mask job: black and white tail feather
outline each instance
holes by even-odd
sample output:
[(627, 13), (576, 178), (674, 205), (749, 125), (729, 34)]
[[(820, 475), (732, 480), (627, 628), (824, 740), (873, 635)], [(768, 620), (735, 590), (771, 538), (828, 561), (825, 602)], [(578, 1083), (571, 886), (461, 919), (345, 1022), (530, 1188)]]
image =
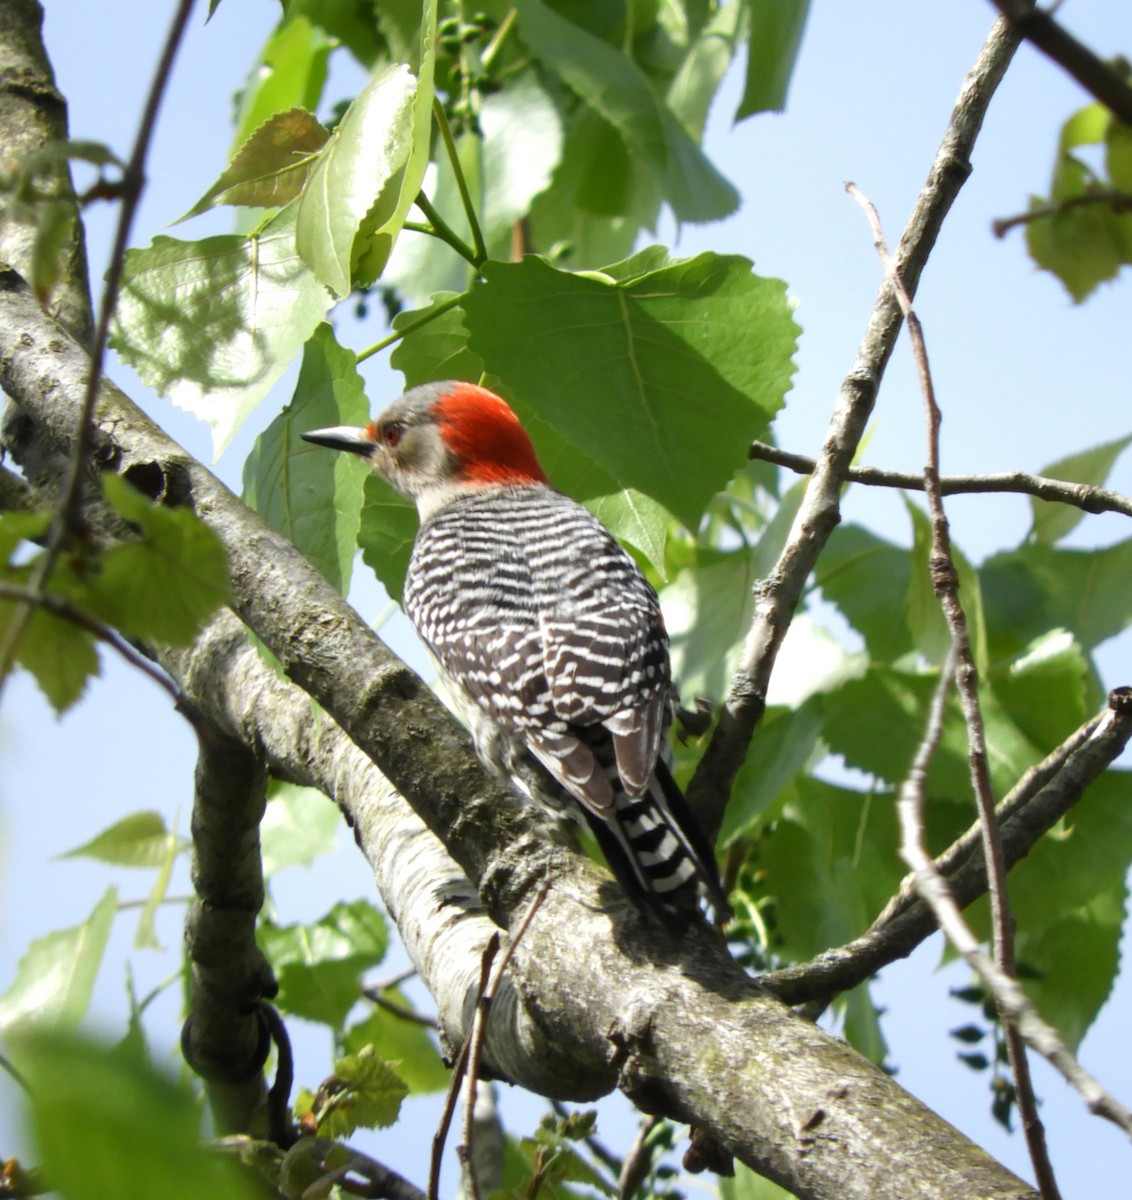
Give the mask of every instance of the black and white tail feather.
[(615, 792), (614, 811), (604, 818), (576, 801), (520, 739), (514, 737), (467, 699), (446, 688), (449, 699), (469, 724), (480, 759), (500, 777), (511, 782), (529, 800), (569, 818), (589, 830), (619, 883), (637, 908), (656, 917), (670, 933), (680, 934), (705, 902), (716, 925), (724, 924), (731, 912), (715, 862), (714, 851), (672, 775), (664, 756), (660, 756), (646, 790), (639, 796), (629, 796), (618, 777), (612, 739), (597, 727), (586, 740)]

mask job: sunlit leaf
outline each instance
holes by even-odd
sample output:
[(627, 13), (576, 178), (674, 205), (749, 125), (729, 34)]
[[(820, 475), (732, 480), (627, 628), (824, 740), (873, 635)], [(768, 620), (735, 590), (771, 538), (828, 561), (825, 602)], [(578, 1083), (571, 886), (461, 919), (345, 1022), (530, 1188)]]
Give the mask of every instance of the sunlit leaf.
[(229, 166), (181, 220), (185, 220), (219, 204), (276, 207), (287, 203), (299, 194), (310, 172), (314, 154), (325, 144), (329, 134), (311, 113), (300, 107), (273, 115), (251, 135), (233, 158)]
[(330, 308), (331, 295), (306, 266), (295, 248), (295, 205), (290, 205), (253, 236), (223, 235), (189, 243), (160, 235), (145, 249), (128, 252), (122, 293), (117, 310), (113, 345), (148, 385), (211, 425), (218, 454), (276, 382)]
[(33, 940), (20, 960), (14, 980), (0, 1000), (0, 1031), (6, 1037), (31, 1028), (54, 1029), (73, 1029), (86, 1014), (118, 905), (117, 889), (111, 887), (106, 892), (88, 919), (75, 927), (54, 932)]
[(253, 133), (276, 113), (301, 108), (312, 112), (317, 109), (326, 79), (328, 59), (334, 43), (325, 30), (301, 13), (280, 24), (265, 44), (260, 60), (250, 71), (248, 84), (240, 95), (233, 148), (241, 147)]
[(274, 782), (269, 793), (269, 799), (260, 828), (261, 852), (264, 876), (269, 878), (289, 866), (310, 866), (316, 858), (333, 853), (338, 850), (338, 832), (342, 825), (342, 815), (334, 803), (315, 789)]
[(569, 275), (532, 256), (517, 264), (489, 263), (484, 284), (474, 287), (464, 303), (471, 347), (517, 406), (534, 412), (620, 483), (652, 496), (693, 529), (711, 498), (745, 462), (746, 446), (767, 427), (789, 387), (796, 333), (782, 283), (754, 275), (746, 259), (705, 254), (655, 269), (655, 256), (638, 256), (599, 275)]
[(384, 919), (367, 901), (360, 900), (349, 904), (339, 903), (322, 919), (312, 924), (281, 927), (262, 920), (258, 930), (259, 943), (275, 972), (280, 988), (277, 1003), (283, 1010), (340, 1029), (349, 1011), (360, 997), (361, 974), (381, 961), (385, 953), (388, 937)]
[(735, 115), (737, 120), (765, 111), (784, 111), (788, 87), (800, 46), (809, 8), (809, 0), (747, 0), (751, 24), (749, 36), (747, 69), (743, 96)]
[(102, 479), (106, 496), (121, 516), (131, 523), (137, 534), (106, 551), (89, 577), (76, 577), (67, 590), (73, 600), (128, 636), (179, 646), (191, 640), (215, 609), (230, 599), (226, 553), (217, 534), (188, 508), (176, 508), (155, 504), (119, 477), (109, 474)]
[(86, 857), (109, 863), (133, 867), (150, 868), (161, 865), (168, 853), (170, 842), (183, 849), (188, 847), (189, 843), (176, 837), (169, 831), (161, 814), (152, 811), (134, 813), (118, 821), (85, 843), (63, 854), (61, 858)]
[[(447, 1089), (451, 1078), (450, 1069), (444, 1065), (434, 1039), (423, 1026), (380, 1007), (375, 1007), (373, 1012), (364, 1020), (348, 1029), (343, 1040), (344, 1049), (354, 1054), (367, 1045), (373, 1047), (375, 1055), (393, 1065), (397, 1074), (415, 1095)], [(384, 998), (405, 1008), (411, 1007), (404, 996), (397, 988), (388, 988), (382, 994)]]
[(348, 1138), (358, 1127), (374, 1129), (387, 1127), (397, 1119), (402, 1101), (408, 1093), (408, 1088), (395, 1070), (376, 1055), (373, 1046), (364, 1046), (358, 1052), (336, 1059), (334, 1068), (335, 1086), (329, 1093), (325, 1104), (312, 1110), (320, 1136), (338, 1139)]

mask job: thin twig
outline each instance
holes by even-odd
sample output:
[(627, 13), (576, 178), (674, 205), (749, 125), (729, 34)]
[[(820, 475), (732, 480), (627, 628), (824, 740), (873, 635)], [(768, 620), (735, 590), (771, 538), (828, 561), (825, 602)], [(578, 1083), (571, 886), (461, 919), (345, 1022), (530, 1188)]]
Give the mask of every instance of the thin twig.
[[(360, 363), (382, 351), (411, 333), (425, 326), (460, 304), (464, 295), (457, 295), (429, 310), (422, 315), (398, 328), (366, 349), (357, 354), (356, 361)], [(408, 222), (405, 227), (410, 227)]]
[(1049, 204), (1036, 206), (1027, 211), (1010, 217), (997, 219), (992, 222), (992, 231), (997, 238), (1003, 238), (1012, 228), (1043, 219), (1058, 216), (1062, 213), (1076, 208), (1103, 205), (1108, 207), (1116, 214), (1132, 211), (1132, 194), (1115, 189), (1104, 188), (1092, 190)]
[(374, 1005), (405, 1021), (434, 1030), (438, 1027), (437, 1017), (431, 1017), (417, 1012), (408, 1006), (399, 1004), (383, 996), (380, 989), (373, 987), (365, 987), (362, 992)]
[(422, 190), (416, 198), (415, 204), (428, 219), (430, 226), (424, 227), (406, 222), (406, 227), (435, 236), (446, 243), (471, 265), (477, 268), (483, 260), (477, 259), (476, 252), (451, 228), (425, 194)]
[(24, 605), (30, 614), (39, 608), (84, 630), (113, 649), (129, 664), (144, 673), (169, 694), (178, 710), (192, 722), (192, 713), (184, 706), (182, 692), (167, 675), (135, 649), (116, 631), (57, 595), (43, 592), (35, 592), (31, 588), (0, 582), (0, 598)]
[[(333, 1158), (337, 1163), (344, 1151), (348, 1159), (345, 1163), (330, 1170), (307, 1189), (302, 1195), (301, 1200), (307, 1200), (307, 1196), (320, 1198), (330, 1194), (330, 1185), (335, 1184), (348, 1195), (367, 1198), (371, 1200), (425, 1200), (425, 1193), (396, 1171), (352, 1147), (327, 1139), (315, 1139), (316, 1150), (321, 1159)], [(360, 1175), (364, 1185), (351, 1177)]]
[[(736, 776), (765, 707), (770, 676), (785, 634), (803, 597), (810, 574), (840, 518), (840, 493), (872, 412), (876, 395), (903, 319), (890, 284), (886, 281), (880, 289), (855, 361), (843, 383), (814, 474), (780, 557), (767, 578), (757, 586), (753, 617), (716, 729), (688, 789), (689, 800), (710, 837), (717, 831)], [(896, 258), (907, 289), (913, 292), (945, 217), (970, 170), (969, 159), (991, 99), (1019, 42), (1003, 19), (995, 25), (964, 83), (931, 169), (906, 228)]]
[[(966, 616), (959, 594), (958, 575), (951, 549), (950, 528), (940, 488), (940, 428), (942, 417), (935, 392), (922, 326), (885, 242), (877, 209), (851, 182), (846, 188), (866, 212), (874, 235), (876, 247), (905, 318), (925, 405), (928, 461), (922, 476), (931, 523), (930, 567), (933, 587), (951, 635), (951, 655), (940, 682), (954, 675), (967, 730), (969, 763), (986, 863), (992, 927), (992, 948), (996, 963), (1006, 976), (1015, 976), (1014, 923), (1008, 900), (1007, 872), (996, 817), (983, 718), (978, 693), (978, 678)], [(1060, 1200), (1023, 1044), (1017, 1030), (1004, 1016), (1004, 1029), (1017, 1100), (1033, 1168), (1044, 1200)], [(915, 793), (921, 803), (926, 764)], [(942, 723), (942, 697), (937, 720)]]
[[(438, 1128), (433, 1136), (427, 1195), (427, 1200), (438, 1200), (441, 1162), (444, 1146), (466, 1072), (472, 1039), (470, 1031), (453, 1066), (453, 1072)], [(500, 935), (495, 931), (482, 952), (476, 1012), (478, 1016), (482, 999), (488, 988), (491, 965), (500, 943)]]
[(467, 1200), (481, 1200), (473, 1155), (474, 1119), (474, 1107), (479, 1068), (491, 1004), (513, 956), (548, 893), (552, 880), (548, 878), (535, 896), (506, 949), (491, 973), (491, 977), (478, 1002), (468, 1042), (469, 1047), (466, 1059), (466, 1105), (462, 1142), (457, 1151), (464, 1173), (464, 1193)]
[(629, 1200), (637, 1191), (647, 1176), (652, 1164), (653, 1150), (648, 1140), (651, 1133), (663, 1119), (660, 1115), (652, 1114), (640, 1126), (622, 1165), (617, 1182), (617, 1192), (618, 1200)]
[[(121, 183), (122, 202), (95, 331), (85, 395), (78, 417), (66, 479), (44, 556), (40, 560), (27, 589), (34, 596), (42, 594), (59, 558), (80, 523), (83, 478), (88, 468), (93, 436), (93, 417), (98, 397), (107, 340), (121, 282), (126, 250), (145, 179), (144, 168), (156, 123), (158, 111), (171, 76), (173, 62), (181, 44), (194, 0), (179, 0), (147, 98), (131, 156), (126, 164)], [(0, 697), (20, 640), (34, 611), (34, 603), (24, 602), (14, 615), (0, 648)]]
[(1085, 89), (1126, 124), (1132, 125), (1132, 88), (1121, 74), (1061, 26), (1049, 11), (1041, 9), (1031, 0), (991, 0), (1014, 30), (1058, 64)]
[[(1093, 514), (1112, 511), (1132, 518), (1132, 498), (1118, 492), (1086, 484), (1075, 483), (1016, 471), (984, 475), (941, 476), (938, 481), (941, 495), (1010, 493), (1030, 495), (1045, 501), (1063, 503)], [(850, 467), (846, 476), (848, 481), (865, 485), (917, 491), (924, 491), (924, 475), (869, 467)], [(778, 465), (802, 475), (812, 474), (816, 466), (814, 459), (787, 451), (760, 441), (753, 441), (748, 450), (748, 458)]]
[(486, 261), (488, 253), (476, 210), (470, 192), (447, 116), (440, 100), (434, 96), (434, 116), (455, 177), (465, 214), (472, 236), (474, 248), (473, 265), (478, 267)]

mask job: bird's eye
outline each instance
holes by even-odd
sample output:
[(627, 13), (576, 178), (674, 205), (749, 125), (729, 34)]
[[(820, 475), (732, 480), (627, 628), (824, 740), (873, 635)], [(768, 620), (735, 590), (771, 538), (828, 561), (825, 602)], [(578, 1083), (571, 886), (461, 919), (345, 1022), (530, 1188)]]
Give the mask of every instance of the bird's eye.
[(398, 421), (390, 421), (383, 424), (380, 429), (380, 434), (382, 442), (389, 447), (396, 447), (399, 443), (404, 432), (404, 424)]

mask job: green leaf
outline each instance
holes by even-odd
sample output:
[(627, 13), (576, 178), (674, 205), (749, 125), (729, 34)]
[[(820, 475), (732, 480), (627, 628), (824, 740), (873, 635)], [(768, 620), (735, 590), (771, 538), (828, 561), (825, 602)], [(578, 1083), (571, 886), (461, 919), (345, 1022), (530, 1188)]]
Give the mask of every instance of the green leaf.
[(659, 171), (668, 164), (666, 138), (656, 98), (643, 74), (630, 58), (603, 40), (562, 16), (540, 0), (519, 0), (517, 7), (521, 36), (533, 55), (550, 71), (557, 76), (586, 104), (617, 130), (624, 144)]
[[(904, 780), (922, 736), (928, 709), (936, 683), (936, 672), (915, 673), (877, 666), (825, 694), (827, 717), (822, 731), (832, 752), (842, 755), (847, 763), (896, 787)], [(929, 770), (928, 791), (932, 799), (958, 801), (964, 813), (970, 815), (970, 788), (966, 729), (953, 691), (947, 704), (943, 734)], [(1041, 757), (1040, 752), (1025, 738), (991, 692), (981, 696), (988, 745), (988, 759), (994, 785), (999, 794), (1016, 782), (1021, 773)]]
[(349, 293), (355, 280), (369, 284), (381, 275), (406, 217), (420, 190), (428, 163), (432, 110), (437, 0), (431, 0), (422, 7), (420, 73), (415, 77), (404, 63), (378, 64), (367, 86), (356, 96), (315, 163), (300, 203), (295, 236), (299, 252), (318, 278), (339, 298)]
[(145, 382), (178, 405), (211, 424), (217, 453), (222, 451), (240, 425), (269, 392), (330, 307), (332, 297), (304, 263), (295, 248), (295, 207), (292, 203), (250, 238), (227, 234), (190, 243), (159, 235), (146, 250), (129, 251), (112, 344)]
[(1038, 638), (993, 676), (993, 692), (1023, 733), (1040, 749), (1051, 748), (1059, 744), (1100, 706), (1103, 694), (1090, 661), (1068, 632), (1057, 630)]
[[(339, 43), (347, 47), (363, 66), (370, 67), (383, 48), (374, 17), (380, 18), (384, 13), (378, 14), (373, 0), (287, 0), (286, 10), (289, 20), (301, 14), (316, 24)], [(387, 5), (387, 1), (381, 5), (384, 10)]]
[(248, 84), (239, 98), (239, 109), (233, 146), (242, 146), (253, 133), (276, 113), (298, 108), (316, 111), (326, 78), (328, 59), (333, 43), (322, 28), (303, 15), (297, 15), (281, 24), (266, 43), (259, 62), (250, 71)]
[(324, 1106), (314, 1112), (320, 1136), (336, 1139), (349, 1138), (358, 1127), (374, 1129), (387, 1127), (396, 1121), (402, 1101), (409, 1091), (406, 1084), (390, 1066), (376, 1057), (373, 1046), (365, 1046), (356, 1053), (336, 1059), (334, 1071), (336, 1083)]
[(522, 36), (536, 58), (616, 131), (627, 152), (653, 171), (678, 220), (703, 221), (722, 219), (738, 207), (738, 194), (712, 165), (670, 109), (656, 96), (643, 72), (622, 52), (560, 15), (540, 0), (521, 0), (517, 7)]
[(310, 866), (317, 857), (328, 855), (338, 850), (338, 832), (342, 823), (341, 813), (334, 803), (315, 789), (275, 782), (269, 788), (269, 799), (260, 828), (261, 851), (264, 876), (269, 878), (287, 867), (299, 865)]
[[(1084, 300), (1099, 284), (1115, 276), (1122, 265), (1132, 260), (1132, 214), (1116, 212), (1107, 204), (1094, 203), (1061, 207), (1055, 213), (1029, 221), (1026, 230), (1028, 248), (1037, 265), (1056, 274), (1077, 302)], [(1108, 184), (1071, 151), (1105, 142), (1115, 121), (1106, 107), (1094, 102), (1072, 115), (1063, 127), (1048, 200), (1033, 196), (1030, 209), (1063, 205)], [(1119, 135), (1115, 161), (1119, 166), (1121, 153)]]
[(1126, 193), (1132, 194), (1132, 128), (1118, 120), (1114, 119), (1109, 122), (1106, 139), (1105, 154), (1105, 164), (1110, 179), (1114, 187)]
[(380, 203), (382, 221), (391, 215), (397, 204), (402, 173), (413, 145), (413, 103), (417, 82), (405, 64), (382, 64), (352, 104), (313, 165), (298, 211), (295, 239), (301, 256), (318, 278), (339, 298), (351, 291), (354, 240), (368, 214)]
[(747, 550), (697, 552), (693, 566), (681, 570), (660, 595), (670, 639), (673, 676), (685, 705), (702, 696), (716, 702), (724, 695), (735, 668), (754, 607), (753, 586), (760, 576), (753, 556)]
[(527, 215), (533, 199), (550, 186), (553, 172), (561, 158), (564, 136), (562, 116), (536, 70), (528, 69), (509, 79), (506, 89), (484, 96), (480, 118), (483, 141), (483, 170), (484, 192), (482, 218), (485, 237), (494, 257), (507, 258), (514, 223)]
[[(366, 1019), (348, 1029), (342, 1042), (345, 1049), (352, 1054), (372, 1045), (374, 1054), (391, 1065), (413, 1094), (423, 1094), (444, 1090), (449, 1086), (451, 1075), (441, 1058), (433, 1038), (425, 1028), (381, 1008), (376, 1008)], [(403, 994), (396, 988), (388, 988), (381, 993), (386, 999), (406, 1008), (411, 1007)]]
[(306, 109), (295, 108), (273, 115), (252, 133), (233, 158), (229, 166), (189, 211), (178, 220), (182, 221), (220, 204), (268, 207), (281, 207), (300, 193), (310, 173), (313, 157), (329, 137), (328, 131)]
[(88, 919), (77, 926), (47, 934), (32, 941), (19, 963), (14, 981), (0, 1000), (0, 1032), (6, 1037), (31, 1029), (68, 1029), (76, 1027), (87, 1012), (118, 904), (118, 891), (111, 886), (106, 892)]
[(719, 1182), (721, 1200), (791, 1200), (792, 1194), (766, 1178), (757, 1174), (737, 1160), (734, 1165), (735, 1174), (732, 1178), (720, 1177)]
[(39, 1155), (37, 1163), (51, 1181), (52, 1191), (71, 1200), (145, 1200), (156, 1195), (166, 1200), (249, 1200), (260, 1193), (249, 1175), (200, 1146), (200, 1109), (189, 1087), (163, 1077), (138, 1058), (78, 1038), (40, 1035), (20, 1041), (18, 1061), (30, 1084), (29, 1108)]
[(788, 88), (800, 46), (809, 8), (809, 0), (747, 0), (751, 23), (748, 45), (748, 61), (743, 95), (735, 115), (736, 121), (763, 111), (782, 112), (785, 107)]
[[(1095, 486), (1103, 486), (1115, 461), (1132, 442), (1132, 436), (1127, 436), (1060, 459), (1044, 468), (1039, 474), (1055, 479)], [(1044, 501), (1032, 496), (1030, 502), (1033, 518), (1030, 537), (1039, 543), (1054, 544), (1073, 530), (1085, 515), (1083, 510), (1071, 505)]]
[(1132, 624), (1132, 590), (1126, 585), (1132, 571), (1132, 539), (1098, 550), (1069, 550), (1036, 543), (990, 558), (980, 569), (981, 586), (991, 639), (998, 657), (1012, 657), (1049, 631), (1066, 628), (1087, 652)]
[(809, 765), (824, 749), (821, 739), (823, 707), (820, 697), (812, 697), (797, 708), (768, 708), (737, 778), (718, 839), (720, 846), (726, 846), (739, 837), (748, 835), (759, 820), (783, 794), (793, 779)]
[(379, 963), (385, 955), (388, 937), (384, 918), (367, 901), (359, 900), (349, 904), (340, 903), (318, 922), (310, 925), (278, 926), (269, 921), (262, 921), (258, 930), (259, 943), (272, 966), (280, 986), (277, 1003), (284, 1011), (340, 1029), (347, 1015), (360, 996), (361, 974)]
[(156, 916), (158, 910), (166, 898), (173, 868), (177, 857), (189, 844), (170, 835), (167, 840), (163, 859), (158, 865), (158, 871), (140, 913), (134, 940), (134, 946), (139, 949), (148, 949), (159, 950), (163, 949), (156, 932)]
[(711, 498), (745, 462), (745, 446), (766, 428), (789, 387), (796, 333), (782, 283), (753, 275), (746, 259), (705, 254), (654, 269), (655, 256), (637, 256), (596, 276), (572, 276), (532, 256), (517, 264), (487, 263), (484, 283), (473, 288), (464, 303), (471, 348), (518, 406), (535, 412), (622, 485), (651, 496), (694, 529)]
[(763, 531), (754, 554), (745, 547), (735, 550), (697, 549), (688, 563), (660, 593), (670, 638), (673, 675), (684, 703), (691, 704), (700, 696), (716, 702), (723, 697), (734, 673), (753, 612), (755, 583), (771, 571), (804, 495), (805, 485), (800, 483), (785, 497), (771, 521)]
[(1020, 932), (1018, 958), (1038, 973), (1026, 986), (1046, 1018), (1053, 1022), (1072, 1047), (1078, 1043), (1110, 993), (1119, 962), (1119, 947), (1127, 897), (1125, 881), (1132, 852), (1132, 773), (1112, 770), (1092, 784), (1083, 799), (1064, 820), (1064, 827), (1048, 833), (1010, 875), (1010, 901)]
[(133, 867), (148, 868), (160, 866), (166, 859), (171, 843), (179, 849), (187, 849), (191, 843), (172, 834), (167, 828), (163, 817), (155, 811), (141, 811), (122, 818), (87, 842), (63, 854), (61, 858), (89, 857), (104, 862)]
[[(424, 0), (420, 7), (419, 35), (414, 60), (418, 65), (417, 80), (411, 107), (411, 143), (407, 159), (399, 179), (390, 182), (379, 202), (366, 217), (355, 243), (352, 261), (354, 278), (359, 285), (368, 286), (381, 276), (405, 220), (420, 194), (429, 164), (435, 92), (433, 79), (437, 49), (437, 24), (439, 0)], [(394, 198), (394, 182), (396, 186), (395, 203), (389, 204)]]
[(455, 304), (460, 298), (458, 293), (443, 292), (432, 296), (430, 303), (420, 309), (402, 312), (394, 318), (393, 329), (399, 332), (407, 329), (390, 354), (390, 365), (404, 374), (406, 389), (424, 383), (451, 379), (478, 382), (483, 373), (483, 364), (468, 347), (468, 336), (462, 308)]
[(329, 324), (320, 325), (305, 347), (299, 377), (291, 401), (257, 439), (243, 469), (243, 498), (275, 529), (289, 538), (335, 588), (344, 594), (348, 589), (355, 551), (367, 468), (359, 460), (349, 454), (333, 454), (301, 440), (303, 431), (337, 425), (363, 425), (368, 419), (368, 403), (353, 351), (340, 347)]
[(760, 843), (759, 864), (765, 875), (766, 891), (776, 897), (781, 951), (788, 961), (803, 961), (832, 946), (839, 946), (862, 934), (898, 885), (905, 872), (898, 855), (895, 809), (891, 797), (846, 789), (812, 778), (799, 777), (795, 799), (787, 803), (771, 834)]
[[(427, 308), (431, 298), (444, 293), (461, 293), (469, 286), (476, 273), (473, 265), (444, 240), (417, 230), (407, 230), (397, 241), (382, 276), (382, 285), (394, 288), (403, 304), (414, 309)], [(456, 172), (447, 153), (442, 153), (430, 172), (429, 199), (442, 220), (470, 247), (472, 239)], [(482, 168), (482, 138), (471, 132), (455, 136), (456, 155), (471, 195), (478, 196)]]
[(870, 657), (878, 664), (893, 663), (913, 648), (910, 630), (904, 610), (911, 586), (911, 555), (909, 551), (885, 540), (863, 527), (851, 524), (837, 527), (819, 561), (816, 580), (826, 600), (834, 604), (849, 623), (864, 639)]
[(413, 542), (419, 523), (416, 507), (377, 476), (371, 473), (364, 479), (364, 504), (362, 509), (358, 539), (364, 561), (374, 572), (391, 598), (400, 600)]
[(99, 561), (96, 570), (88, 575), (73, 574), (68, 582), (59, 584), (72, 601), (130, 637), (173, 645), (187, 644), (196, 635), (207, 618), (230, 599), (226, 553), (217, 535), (189, 509), (156, 505), (120, 477), (110, 474), (103, 476), (104, 493), (117, 512), (137, 530), (137, 536), (110, 549)]
[(668, 87), (666, 97), (669, 108), (693, 138), (701, 139), (711, 105), (746, 31), (744, 4), (728, 4), (717, 9), (696, 33)]
[[(57, 714), (64, 712), (82, 696), (90, 678), (99, 674), (100, 664), (92, 635), (74, 623), (40, 609), (33, 614), (25, 627), (16, 651), (16, 662), (31, 674), (42, 692)], [(4, 638), (17, 608), (15, 601), (0, 599), (0, 639)], [(27, 581), (27, 572), (23, 569), (12, 582), (24, 585)]]

